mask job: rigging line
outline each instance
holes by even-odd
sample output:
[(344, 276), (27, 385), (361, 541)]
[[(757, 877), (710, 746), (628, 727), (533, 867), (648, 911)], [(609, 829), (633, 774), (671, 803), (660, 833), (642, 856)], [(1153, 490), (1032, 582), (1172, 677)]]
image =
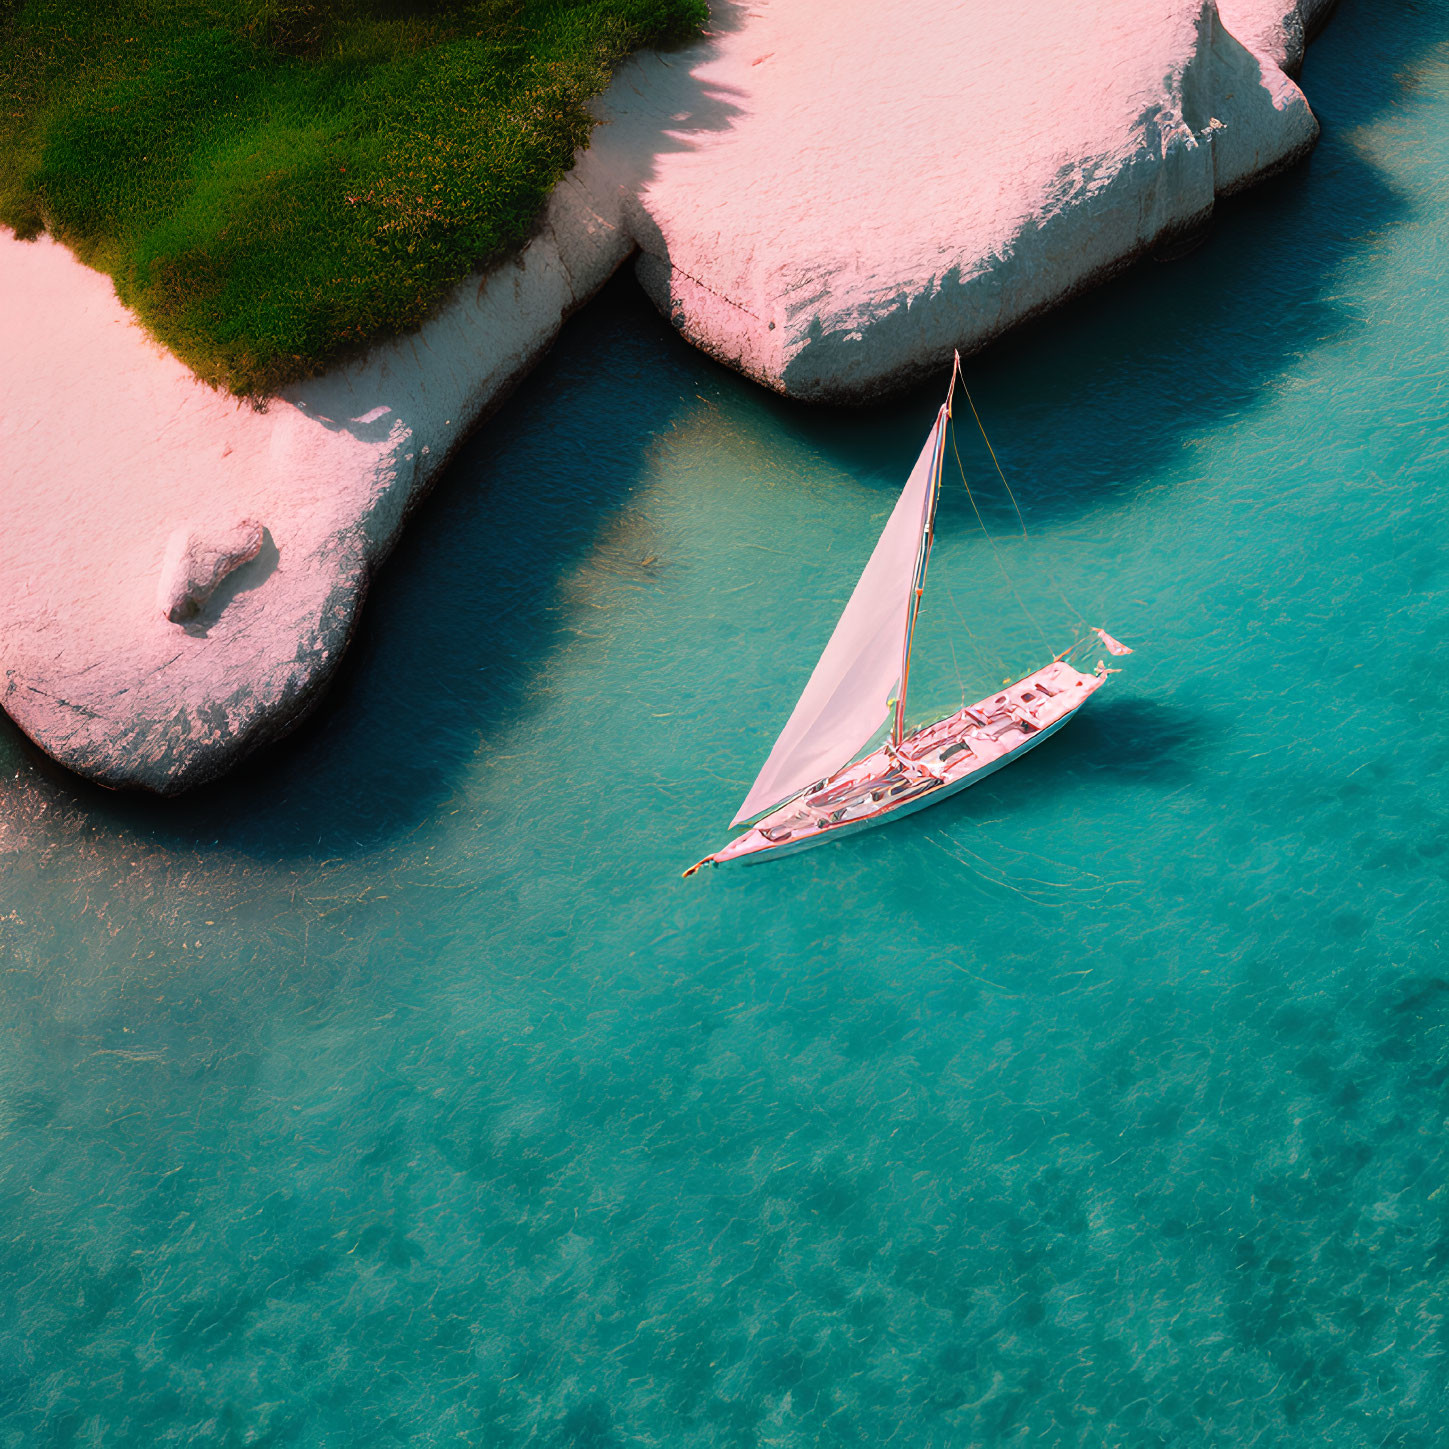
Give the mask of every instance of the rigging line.
[[(944, 591), (963, 631), (971, 644), (983, 677), (994, 677), (1000, 672), (1009, 669), (1004, 657), (993, 650), (989, 658), (982, 643), (965, 618), (948, 574), (943, 581)], [(954, 635), (947, 635), (951, 640), (954, 660)], [(965, 703), (964, 683), (962, 689), (962, 702)], [(960, 675), (958, 663), (957, 670), (959, 683)]]
[[(994, 679), (999, 672), (1009, 670), (1004, 657), (993, 650), (989, 658), (981, 641), (966, 620), (948, 573), (941, 582), (962, 630), (970, 642), (983, 678), (990, 677)], [(961, 693), (962, 706), (967, 701), (954, 645), (954, 632), (948, 634)]]
[(963, 376), (961, 376), (961, 385), (991, 459), (1016, 512), (1020, 526), (1022, 538), (1026, 540), (1028, 536), (1023, 516), (987, 435)]
[[(976, 409), (963, 375), (960, 379), (963, 390), (993, 464), (1017, 515), (1023, 540), (1028, 540), (1028, 532), (1017, 500), (1006, 478)], [(1055, 589), (1070, 612), (1085, 626), (1086, 621), (1067, 596), (1048, 564), (1047, 573)]]
[(953, 665), (958, 681), (958, 686), (961, 706), (964, 707), (966, 700), (964, 686), (954, 645), (954, 640), (948, 637), (953, 659)]
[(950, 393), (934, 425), (937, 436), (933, 466), (934, 473), (925, 501), (922, 538), (918, 548), (914, 581), (914, 596), (909, 606), (904, 643), (899, 689), (891, 735), (892, 744), (898, 745), (905, 735), (905, 708), (915, 627), (920, 610), (929, 558), (935, 530), (935, 517), (943, 475), (945, 427), (941, 415), (949, 423), (950, 413)]
[(989, 656), (981, 641), (966, 620), (953, 590), (947, 587), (947, 596), (962, 628), (972, 645), (983, 678), (994, 678), (1003, 671), (1010, 671), (1004, 656), (992, 650)]
[(1051, 653), (1051, 644), (1046, 632), (1028, 608), (1010, 577), (995, 541), (987, 529), (964, 471), (964, 466), (961, 462), (952, 424), (951, 431), (951, 442), (963, 483), (979, 525), (991, 548), (1003, 578), (1023, 612), (1040, 634), (1047, 651)]

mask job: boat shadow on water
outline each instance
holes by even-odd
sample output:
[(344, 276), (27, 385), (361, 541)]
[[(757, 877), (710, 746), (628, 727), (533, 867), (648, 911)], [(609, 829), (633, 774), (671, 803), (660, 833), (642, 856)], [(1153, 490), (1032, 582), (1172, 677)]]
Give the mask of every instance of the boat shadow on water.
[[(1193, 781), (1200, 761), (1212, 747), (1216, 733), (1210, 717), (1188, 708), (1139, 697), (1113, 697), (1106, 691), (1088, 703), (1060, 734), (1047, 740), (1011, 768), (998, 771), (978, 785), (894, 825), (898, 841), (911, 834), (932, 839), (951, 827), (978, 823), (1003, 811), (1030, 817), (1039, 809), (1057, 813), (1076, 790), (1146, 789), (1172, 793)], [(892, 835), (875, 832), (839, 843), (839, 849), (888, 850)], [(778, 867), (787, 870), (796, 863), (792, 861)]]
[[(1196, 710), (1143, 697), (1112, 697), (1111, 686), (1084, 708), (1059, 739), (1049, 741), (1016, 771), (1003, 771), (990, 782), (998, 789), (1024, 789), (1058, 796), (1073, 779), (1098, 787), (1116, 781), (1172, 790), (1188, 782), (1196, 772), (1196, 761), (1209, 749), (1214, 733), (1211, 719)], [(1014, 783), (1017, 775), (1024, 777), (1020, 788)]]

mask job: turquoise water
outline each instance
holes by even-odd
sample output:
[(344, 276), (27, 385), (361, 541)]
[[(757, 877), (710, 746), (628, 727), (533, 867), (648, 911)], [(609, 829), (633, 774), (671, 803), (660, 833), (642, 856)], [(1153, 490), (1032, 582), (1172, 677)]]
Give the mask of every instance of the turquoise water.
[[(1019, 764), (931, 812), (767, 868), (677, 877), (715, 844), (794, 698), (938, 405), (936, 387), (880, 409), (824, 414), (766, 396), (679, 344), (623, 282), (580, 318), (504, 414), (471, 442), (378, 581), (346, 677), (305, 730), (222, 786), (173, 803), (110, 796), (66, 777), (8, 728), (0, 737), (0, 1445), (1427, 1445), (1441, 1442), (1449, 1342), (1449, 896), (1444, 833), (1449, 494), (1449, 7), (1346, 4), (1311, 53), (1304, 80), (1326, 132), (1309, 166), (1223, 212), (1207, 245), (1181, 262), (1148, 265), (972, 362), (973, 386), (1034, 537), (1010, 543), (1010, 510), (960, 433), (1010, 576), (1049, 639), (1070, 640), (1074, 605), (1139, 650), (1076, 723)], [(958, 485), (945, 495), (914, 698), (925, 714), (1041, 658), (1042, 638), (1010, 597)]]

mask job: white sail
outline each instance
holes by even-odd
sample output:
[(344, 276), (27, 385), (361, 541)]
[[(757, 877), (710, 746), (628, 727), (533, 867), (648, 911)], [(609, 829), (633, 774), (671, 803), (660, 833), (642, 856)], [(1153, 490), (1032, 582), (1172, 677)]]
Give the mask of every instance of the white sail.
[(942, 407), (918, 460), (841, 617), (803, 693), (732, 824), (738, 824), (770, 808), (848, 763), (883, 725), (900, 681), (939, 476), (949, 403)]

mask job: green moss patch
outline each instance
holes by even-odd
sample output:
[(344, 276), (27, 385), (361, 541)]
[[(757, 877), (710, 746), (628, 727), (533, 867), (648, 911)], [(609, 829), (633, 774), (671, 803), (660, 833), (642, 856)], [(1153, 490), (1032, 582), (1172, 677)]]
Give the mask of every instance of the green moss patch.
[(548, 194), (590, 135), (586, 104), (630, 50), (686, 40), (704, 22), (703, 0), (164, 0), (0, 0), (0, 220), (25, 237), (46, 229), (116, 281), (118, 293), (160, 340), (205, 379), (241, 395), (260, 396), (322, 369), (370, 340), (416, 327), (457, 280), (524, 243)]

